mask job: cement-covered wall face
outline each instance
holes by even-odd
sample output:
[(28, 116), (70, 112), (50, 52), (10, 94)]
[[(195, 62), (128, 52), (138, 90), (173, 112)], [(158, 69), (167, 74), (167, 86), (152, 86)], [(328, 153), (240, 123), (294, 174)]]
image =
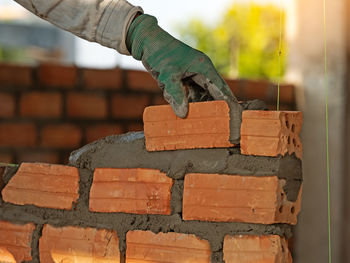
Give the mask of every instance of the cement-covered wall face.
[[(3, 177), (3, 194), (0, 205), (0, 219), (20, 224), (27, 223), (34, 223), (25, 226), (26, 231), (33, 231), (32, 239), (30, 243), (32, 262), (38, 262), (40, 257), (47, 254), (44, 242), (59, 242), (55, 237), (59, 233), (65, 236), (78, 229), (64, 227), (87, 227), (87, 233), (92, 232), (91, 228), (96, 229), (109, 230), (105, 232), (96, 232), (97, 236), (101, 235), (112, 237), (119, 242), (120, 254), (122, 263), (126, 252), (127, 239), (140, 235), (145, 239), (144, 233), (135, 233), (140, 230), (149, 230), (155, 233), (175, 233), (192, 234), (210, 244), (209, 254), (212, 262), (223, 262), (225, 245), (235, 241), (228, 237), (236, 235), (250, 236), (255, 235), (291, 237), (291, 226), (287, 224), (267, 224), (243, 222), (209, 222), (197, 220), (183, 220), (184, 214), (182, 203), (182, 198), (184, 190), (184, 177), (190, 173), (227, 174), (231, 176), (240, 175), (252, 178), (269, 178), (275, 175), (287, 182), (284, 188), (288, 200), (296, 200), (301, 184), (301, 161), (293, 156), (265, 157), (245, 156), (240, 154), (239, 148), (182, 150), (150, 153), (146, 151), (143, 133), (132, 133), (127, 135), (109, 137), (86, 146), (72, 153), (70, 160), (72, 167), (60, 168), (55, 167), (51, 169), (79, 169), (79, 186), (71, 186), (79, 192), (79, 197), (73, 204), (70, 210), (40, 207), (36, 205), (18, 205), (3, 201), (8, 198), (12, 179), (19, 175), (19, 170), (14, 176), (15, 169), (7, 171)], [(174, 180), (171, 192), (170, 215), (114, 213), (91, 212), (91, 195), (90, 191), (96, 168), (153, 168), (166, 173), (167, 177)], [(64, 228), (57, 230), (50, 226)], [(276, 240), (271, 240), (272, 243), (276, 245)], [(279, 249), (287, 254), (286, 249)], [(266, 240), (262, 244), (266, 247)], [(39, 238), (42, 242), (39, 247)]]
[[(289, 17), (289, 37), (289, 51), (288, 55), (290, 80), (299, 83), (298, 101), (299, 109), (303, 111), (304, 117), (304, 124), (302, 132), (302, 137), (304, 145), (303, 170), (305, 177), (305, 188), (302, 207), (303, 211), (296, 232), (295, 262), (299, 263), (328, 262), (327, 193), (326, 166), (325, 108), (324, 69), (324, 38), (323, 1), (315, 0), (306, 1), (305, 0), (290, 1), (287, 10)], [(346, 70), (346, 32), (345, 25), (349, 15), (346, 10), (346, 0), (326, 1), (326, 10), (328, 61), (328, 92), (329, 114), (329, 130), (331, 186), (332, 262), (349, 262), (341, 257), (343, 216), (343, 194), (345, 151), (344, 137), (345, 133), (345, 92)]]

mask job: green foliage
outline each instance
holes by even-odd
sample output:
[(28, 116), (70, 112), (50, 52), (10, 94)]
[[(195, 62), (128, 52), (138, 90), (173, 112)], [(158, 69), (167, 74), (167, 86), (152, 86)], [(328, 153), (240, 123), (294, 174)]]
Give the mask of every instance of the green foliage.
[[(220, 73), (229, 77), (233, 77), (276, 80), (279, 76), (279, 61), (280, 17), (281, 12), (280, 9), (271, 5), (263, 6), (252, 4), (234, 4), (224, 15), (222, 19), (216, 26), (212, 27), (207, 25), (200, 19), (192, 19), (187, 25), (180, 28), (180, 34), (183, 41), (207, 54), (212, 60), (214, 64)], [(281, 75), (284, 74), (286, 61), (284, 33), (285, 15), (282, 11)]]

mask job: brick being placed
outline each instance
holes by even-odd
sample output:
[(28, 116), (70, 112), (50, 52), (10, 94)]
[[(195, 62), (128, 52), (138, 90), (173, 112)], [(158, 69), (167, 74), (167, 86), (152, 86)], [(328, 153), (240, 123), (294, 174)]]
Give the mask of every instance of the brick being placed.
[(177, 117), (169, 105), (152, 106), (146, 108), (143, 115), (146, 149), (149, 151), (155, 151), (202, 148), (217, 148), (230, 147), (234, 146), (230, 141), (230, 109), (225, 101), (209, 101), (211, 102), (189, 103), (189, 109), (187, 117), (184, 119)]
[(246, 155), (267, 156), (289, 155), (294, 154), (301, 159), (302, 157), (302, 146), (300, 138), (300, 133), (302, 126), (302, 113), (294, 111), (244, 111), (242, 115), (241, 134), (241, 153)]
[(40, 207), (62, 209), (70, 210), (79, 197), (78, 191), (79, 187), (79, 177), (78, 168), (61, 165), (40, 164), (28, 163), (22, 163), (15, 175), (9, 181), (2, 191), (2, 197), (5, 202), (7, 202), (19, 205), (34, 205)]

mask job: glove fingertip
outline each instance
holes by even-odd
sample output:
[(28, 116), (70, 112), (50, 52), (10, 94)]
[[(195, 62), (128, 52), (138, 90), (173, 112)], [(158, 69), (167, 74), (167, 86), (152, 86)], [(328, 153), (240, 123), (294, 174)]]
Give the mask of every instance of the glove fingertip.
[(184, 99), (182, 104), (180, 105), (173, 101), (173, 103), (170, 103), (170, 104), (174, 111), (177, 116), (181, 118), (185, 118), (187, 116), (188, 112), (188, 104), (187, 100)]

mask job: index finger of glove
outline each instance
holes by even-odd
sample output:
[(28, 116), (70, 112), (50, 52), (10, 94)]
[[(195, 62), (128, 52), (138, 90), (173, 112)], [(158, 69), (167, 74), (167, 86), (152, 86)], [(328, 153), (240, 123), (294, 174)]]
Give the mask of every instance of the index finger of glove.
[(202, 74), (197, 74), (193, 76), (192, 75), (193, 82), (194, 81), (200, 86), (204, 89), (209, 91), (210, 95), (216, 100), (224, 100), (228, 102), (238, 102), (236, 98), (224, 80), (222, 80), (220, 76), (214, 77), (210, 79), (205, 76)]

